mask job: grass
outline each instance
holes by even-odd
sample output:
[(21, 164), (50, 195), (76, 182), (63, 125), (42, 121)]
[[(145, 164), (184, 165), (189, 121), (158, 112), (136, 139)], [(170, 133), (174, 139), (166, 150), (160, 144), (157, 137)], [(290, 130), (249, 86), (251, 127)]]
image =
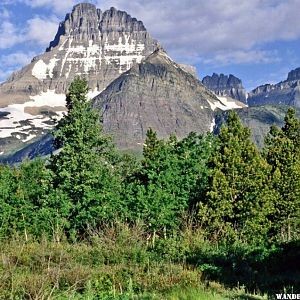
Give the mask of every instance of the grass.
[[(25, 243), (20, 236), (13, 238), (8, 241), (2, 241), (0, 245), (1, 258), (0, 263), (0, 299), (112, 299), (127, 300), (131, 299), (168, 300), (203, 299), (207, 300), (234, 299), (267, 299), (262, 296), (249, 294), (259, 294), (260, 286), (264, 287), (262, 294), (267, 294), (268, 277), (262, 285), (259, 281), (265, 274), (262, 267), (258, 269), (262, 272), (255, 285), (256, 291), (247, 286), (248, 282), (253, 283), (256, 264), (264, 263), (264, 257), (269, 255), (269, 252), (261, 254), (252, 252), (247, 248), (242, 251), (238, 249), (225, 251), (220, 245), (214, 245), (205, 240), (199, 230), (186, 229), (166, 239), (162, 238), (156, 240), (154, 246), (141, 226), (130, 226), (122, 224), (116, 224), (92, 233), (85, 240), (72, 243), (63, 238), (59, 243), (46, 240), (37, 241), (30, 239)], [(282, 283), (280, 278), (268, 269), (269, 276), (277, 282), (279, 288)], [(273, 250), (271, 257), (276, 257), (281, 264), (286, 264), (286, 260), (281, 262), (277, 251)], [(297, 259), (296, 246), (290, 253), (292, 261)], [(284, 272), (283, 276), (292, 276), (296, 274)], [(285, 257), (289, 252), (284, 252)]]
[[(185, 265), (168, 262), (153, 261), (150, 257), (144, 256), (139, 247), (135, 249), (121, 245), (116, 246), (115, 250), (108, 244), (95, 244), (89, 245), (85, 243), (70, 244), (66, 242), (60, 243), (45, 242), (40, 243), (34, 242), (23, 243), (17, 239), (1, 245), (0, 286), (0, 299), (7, 299), (110, 299), (163, 299), (160, 297), (177, 286), (195, 288), (201, 285), (201, 274), (197, 271), (187, 269)], [(176, 299), (173, 292), (171, 299)], [(101, 251), (107, 246), (107, 251)], [(111, 257), (108, 256), (111, 250)]]

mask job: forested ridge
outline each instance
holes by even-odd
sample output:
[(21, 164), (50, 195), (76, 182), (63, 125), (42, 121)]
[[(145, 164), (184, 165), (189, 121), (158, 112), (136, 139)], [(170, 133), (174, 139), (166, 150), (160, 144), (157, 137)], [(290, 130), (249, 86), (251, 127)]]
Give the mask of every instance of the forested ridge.
[[(190, 133), (185, 139), (177, 140), (175, 135), (171, 135), (168, 140), (160, 140), (152, 129), (148, 129), (141, 160), (130, 154), (119, 153), (114, 147), (110, 136), (103, 134), (98, 112), (92, 108), (87, 96), (88, 88), (86, 81), (77, 78), (71, 85), (66, 99), (68, 114), (59, 121), (53, 133), (58, 151), (49, 158), (26, 161), (17, 166), (0, 165), (0, 232), (2, 260), (0, 264), (0, 296), (4, 299), (40, 299), (38, 292), (49, 298), (67, 299), (73, 295), (71, 299), (166, 299), (173, 288), (196, 289), (196, 293), (206, 293), (205, 284), (217, 294), (206, 294), (201, 298), (190, 296), (169, 299), (224, 299), (219, 297), (240, 299), (239, 292), (226, 294), (222, 288), (239, 289), (244, 293), (274, 296), (276, 292), (299, 292), (300, 280), (300, 244), (299, 240), (300, 204), (300, 121), (296, 118), (294, 108), (287, 111), (284, 127), (280, 128), (273, 126), (265, 139), (264, 148), (260, 151), (251, 140), (251, 131), (243, 125), (235, 111), (231, 112), (219, 135)], [(35, 289), (26, 285), (30, 280), (41, 283)], [(50, 266), (60, 268), (56, 275)], [(66, 269), (73, 270), (71, 275)]]

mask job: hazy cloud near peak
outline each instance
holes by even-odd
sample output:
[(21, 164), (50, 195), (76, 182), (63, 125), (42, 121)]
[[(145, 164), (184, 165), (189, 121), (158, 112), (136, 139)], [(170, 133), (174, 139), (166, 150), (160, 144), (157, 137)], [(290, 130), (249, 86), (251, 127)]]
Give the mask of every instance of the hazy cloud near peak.
[(46, 46), (53, 39), (58, 27), (59, 20), (56, 16), (51, 16), (46, 19), (38, 16), (34, 17), (34, 18), (27, 20), (25, 28), (20, 28), (9, 20), (4, 20), (0, 25), (0, 49), (5, 49), (10, 48), (18, 44), (26, 42), (34, 42), (41, 46)]
[(8, 76), (12, 74), (12, 72), (13, 72), (19, 69), (23, 66), (29, 63), (36, 54), (34, 51), (24, 52), (17, 51), (19, 52), (15, 52), (5, 55), (1, 55), (0, 58), (0, 63), (1, 67), (0, 72), (0, 81), (2, 81), (8, 78)]
[(42, 18), (37, 16), (27, 21), (28, 26), (26, 32), (27, 30), (27, 39), (32, 41), (36, 41), (39, 44), (43, 46), (48, 45), (50, 41), (52, 41), (56, 33), (58, 27), (59, 19), (54, 16), (47, 18)]
[(19, 32), (13, 23), (7, 20), (4, 20), (0, 25), (0, 49), (10, 48), (11, 47), (23, 41), (25, 39), (24, 38), (21, 32)]

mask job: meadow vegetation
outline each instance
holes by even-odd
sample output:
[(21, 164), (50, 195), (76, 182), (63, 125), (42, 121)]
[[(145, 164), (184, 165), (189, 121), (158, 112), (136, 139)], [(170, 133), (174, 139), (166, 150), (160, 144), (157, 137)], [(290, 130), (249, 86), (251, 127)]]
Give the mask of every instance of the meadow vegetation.
[(218, 136), (209, 134), (201, 135), (194, 133), (179, 141), (173, 134), (166, 140), (159, 139), (155, 131), (148, 129), (141, 160), (130, 154), (120, 154), (114, 147), (110, 137), (103, 133), (98, 112), (94, 110), (86, 97), (88, 87), (84, 80), (76, 79), (71, 85), (67, 98), (68, 113), (57, 125), (53, 133), (56, 147), (60, 150), (49, 158), (26, 161), (17, 166), (0, 165), (0, 299), (260, 299), (281, 292), (299, 293), (300, 279), (300, 242), (299, 238), (300, 194), (300, 122), (296, 117), (294, 109), (288, 109), (283, 128), (272, 127), (265, 141), (265, 146), (261, 151), (252, 143), (250, 130), (243, 125), (235, 112), (230, 113)]

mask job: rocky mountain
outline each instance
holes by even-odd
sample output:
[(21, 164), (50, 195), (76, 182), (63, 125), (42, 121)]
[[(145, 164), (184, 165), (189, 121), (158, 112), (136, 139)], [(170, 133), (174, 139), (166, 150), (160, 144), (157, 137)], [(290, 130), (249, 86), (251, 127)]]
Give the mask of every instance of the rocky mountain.
[(243, 122), (254, 130), (254, 140), (261, 146), (264, 134), (268, 129), (270, 124), (281, 124), (283, 114), (268, 107), (247, 107), (246, 103), (251, 105), (280, 104), (300, 106), (300, 68), (289, 72), (287, 80), (274, 85), (267, 85), (259, 87), (251, 92), (248, 99), (241, 80), (232, 75), (216, 74), (203, 78), (202, 82), (197, 79), (197, 73), (194, 67), (178, 64), (170, 59), (158, 42), (149, 35), (142, 22), (132, 17), (125, 12), (112, 8), (104, 12), (89, 3), (82, 3), (75, 6), (60, 24), (56, 35), (44, 54), (35, 57), (30, 64), (14, 74), (5, 82), (0, 85), (0, 160), (4, 161), (12, 149), (19, 161), (25, 156), (47, 155), (52, 151), (51, 136), (47, 134), (54, 124), (56, 119), (61, 117), (65, 111), (65, 94), (69, 85), (77, 74), (88, 79), (90, 90), (89, 97), (94, 98), (93, 103), (94, 107), (102, 111), (104, 131), (113, 135), (115, 142), (122, 150), (141, 151), (147, 129), (151, 127), (158, 132), (159, 137), (164, 138), (174, 132), (180, 139), (192, 131), (203, 133), (218, 127), (226, 117), (225, 110), (245, 108), (238, 110)]
[(300, 109), (300, 67), (288, 73), (287, 79), (276, 84), (266, 84), (258, 87), (253, 90), (249, 93), (248, 102), (249, 106), (270, 105), (287, 105), (294, 106)]
[[(262, 148), (264, 143), (264, 138), (269, 131), (271, 125), (275, 125), (282, 127), (284, 123), (284, 118), (289, 106), (255, 106), (253, 107), (249, 107), (236, 109), (236, 110), (244, 125), (250, 128), (252, 133), (252, 139), (259, 148)], [(7, 157), (0, 157), (0, 162), (12, 164), (19, 163), (27, 157), (31, 159), (37, 156), (47, 156), (55, 150), (52, 146), (52, 138), (49, 134), (44, 136), (39, 140), (26, 146), (15, 153)], [(228, 116), (229, 110), (214, 110), (214, 118), (212, 121), (211, 128), (214, 134), (218, 134), (223, 123), (224, 124)], [(297, 117), (300, 118), (300, 109), (296, 109)], [(141, 145), (139, 144), (133, 150), (140, 150)]]
[(34, 58), (32, 62), (21, 70), (12, 74), (8, 80), (0, 85), (0, 144), (1, 148), (0, 155), (6, 153), (8, 149), (23, 147), (25, 143), (46, 132), (53, 126), (53, 118), (61, 117), (65, 109), (65, 94), (69, 85), (76, 75), (83, 76), (88, 80), (90, 90), (90, 97), (97, 95), (122, 73), (152, 53), (159, 45), (157, 41), (150, 36), (142, 22), (124, 12), (113, 8), (103, 11), (88, 3), (82, 3), (75, 6), (70, 14), (67, 14), (64, 21), (60, 23), (56, 36), (47, 49), (45, 53)]
[[(158, 49), (139, 64), (134, 65), (131, 69), (122, 74), (109, 85), (106, 89), (93, 99), (93, 105), (102, 115), (104, 132), (113, 135), (114, 141), (119, 149), (134, 152), (141, 152), (147, 130), (150, 127), (157, 131), (159, 138), (165, 138), (174, 133), (180, 138), (186, 136), (192, 131), (202, 133), (212, 131), (215, 125), (215, 112), (236, 108), (240, 108), (245, 105), (238, 105), (235, 100), (229, 101), (224, 97), (219, 98), (212, 92), (207, 89), (194, 75), (190, 68), (185, 68), (171, 60), (162, 48)], [(53, 150), (51, 143), (51, 136), (47, 135), (39, 140), (27, 146), (8, 157), (0, 157), (0, 161), (11, 163), (20, 162), (26, 157), (32, 158), (38, 155), (49, 155)]]
[[(275, 125), (281, 128), (284, 124), (284, 118), (289, 106), (276, 105), (276, 106), (267, 105), (265, 106), (260, 106), (248, 107), (241, 109), (236, 110), (244, 125), (251, 129), (251, 133), (253, 142), (260, 148), (262, 148), (264, 144), (264, 137), (269, 133), (271, 125)], [(218, 134), (222, 125), (226, 120), (228, 116), (228, 111), (221, 112), (220, 111), (216, 113), (215, 121), (214, 134)], [(296, 112), (298, 119), (300, 116), (300, 109), (296, 108)]]
[(232, 108), (239, 108), (235, 101), (228, 102), (220, 100), (210, 91), (194, 76), (182, 68), (168, 57), (162, 49), (158, 49), (139, 64), (134, 66), (114, 81), (100, 94), (94, 98), (94, 107), (103, 111), (103, 126), (105, 131), (113, 135), (115, 143), (122, 149), (131, 150), (141, 149), (145, 138), (146, 132), (149, 127), (157, 131), (160, 138), (167, 138), (172, 132), (179, 138), (186, 136), (191, 131), (203, 133), (213, 130), (214, 122), (214, 109), (226, 110)]
[(216, 95), (224, 97), (229, 97), (240, 101), (246, 104), (247, 102), (247, 93), (245, 89), (242, 84), (242, 81), (238, 78), (231, 74), (229, 76), (227, 75), (221, 74), (219, 75), (215, 73), (214, 72), (212, 76), (205, 76), (202, 81), (203, 84), (209, 89), (213, 91)]
[(14, 165), (12, 164), (20, 163), (25, 159), (32, 159), (36, 157), (44, 157), (48, 156), (56, 151), (53, 145), (53, 136), (49, 133), (44, 135), (43, 135), (35, 141), (30, 142), (20, 149), (9, 155), (0, 156), (0, 163)]

